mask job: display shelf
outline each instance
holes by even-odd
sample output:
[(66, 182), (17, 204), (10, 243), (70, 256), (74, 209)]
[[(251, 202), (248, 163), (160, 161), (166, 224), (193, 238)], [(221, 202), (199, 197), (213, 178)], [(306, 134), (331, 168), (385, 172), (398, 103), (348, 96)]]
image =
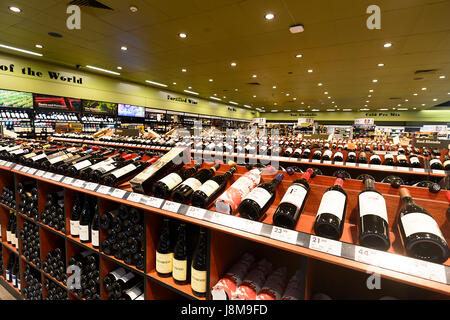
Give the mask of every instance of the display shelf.
[(192, 300), (206, 300), (206, 298), (202, 297), (198, 297), (193, 294), (191, 288), (190, 284), (180, 285), (175, 283), (172, 277), (163, 278), (158, 276), (156, 270), (151, 270), (147, 275), (151, 280), (156, 282), (182, 295), (183, 296)]
[(24, 298), (21, 293), (21, 292), (5, 279), (3, 275), (0, 275), (0, 284), (17, 300), (24, 300)]
[(132, 265), (127, 264), (123, 261), (118, 259), (113, 256), (104, 254), (105, 253), (101, 253), (101, 256), (104, 257), (112, 262), (113, 262), (123, 267), (125, 267), (129, 269), (129, 270), (142, 276), (145, 276), (145, 272), (144, 272), (141, 270)]
[(9, 250), (13, 252), (17, 255), (19, 254), (19, 253), (18, 249), (14, 246), (10, 244), (9, 245), (6, 241), (2, 241), (2, 245)]
[(72, 235), (64, 235), (68, 240), (87, 249), (91, 250), (95, 252), (99, 253), (99, 250), (95, 248), (89, 243), (84, 243), (79, 240), (79, 238), (71, 236)]

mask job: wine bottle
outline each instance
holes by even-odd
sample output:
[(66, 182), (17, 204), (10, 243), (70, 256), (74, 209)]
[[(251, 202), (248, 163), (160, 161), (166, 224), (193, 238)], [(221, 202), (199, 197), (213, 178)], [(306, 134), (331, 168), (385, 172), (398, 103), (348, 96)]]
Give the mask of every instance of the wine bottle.
[(391, 154), (386, 154), (384, 157), (384, 165), (393, 166), (394, 164), (394, 156)]
[[(98, 183), (103, 182), (104, 178), (106, 177), (112, 172), (133, 163), (135, 159), (136, 160), (140, 159), (141, 157), (140, 156), (134, 159), (134, 160), (129, 158), (125, 160), (116, 161), (98, 168), (91, 173), (89, 177), (90, 181)], [(122, 158), (125, 159), (126, 156)]]
[(76, 193), (76, 196), (74, 204), (72, 210), (70, 220), (70, 232), (71, 236), (76, 237), (78, 237), (80, 233), (80, 221), (82, 206), (82, 197), (85, 195), (81, 193)]
[(301, 157), (304, 159), (308, 159), (311, 153), (311, 150), (308, 148), (306, 148), (303, 152)]
[(187, 283), (188, 279), (188, 253), (186, 231), (186, 223), (180, 223), (178, 230), (178, 238), (175, 245), (174, 249), (173, 258), (173, 269), (172, 273), (173, 277), (175, 283), (182, 285)]
[(155, 183), (153, 187), (153, 191), (154, 195), (158, 198), (165, 199), (169, 197), (174, 188), (178, 186), (182, 182), (193, 175), (201, 166), (200, 164), (196, 164), (188, 169), (180, 170), (176, 172), (171, 173)]
[(91, 223), (91, 243), (94, 248), (98, 249), (99, 247), (100, 238), (99, 231), (99, 212), (97, 202), (94, 207), (94, 214)]
[(389, 175), (382, 179), (381, 183), (386, 183), (390, 184), (393, 188), (398, 188), (402, 185), (404, 185), (404, 182), (400, 177), (392, 175)]
[(419, 158), (415, 155), (411, 155), (409, 159), (411, 167), (416, 168), (421, 168), (421, 164)]
[(107, 185), (113, 187), (121, 184), (125, 181), (127, 181), (141, 171), (147, 167), (150, 163), (143, 161), (138, 161), (136, 159), (127, 165), (115, 170), (111, 172), (103, 178), (103, 182)]
[(347, 162), (356, 162), (356, 153), (354, 151), (350, 151), (347, 156)]
[(162, 231), (159, 240), (156, 252), (156, 268), (157, 274), (161, 277), (167, 277), (171, 276), (172, 272), (173, 264), (173, 248), (170, 229), (170, 221), (168, 218), (164, 218)]
[(212, 177), (220, 166), (220, 164), (216, 164), (208, 169), (202, 169), (200, 170), (190, 178), (183, 182), (173, 190), (172, 195), (174, 201), (181, 203), (187, 203), (190, 199), (193, 192), (198, 189), (201, 185)]
[(367, 247), (379, 250), (387, 250), (390, 246), (388, 219), (386, 204), (384, 197), (375, 189), (374, 180), (366, 177), (363, 181), (365, 188), (358, 196), (359, 212), (359, 241), (361, 245)]
[(207, 270), (208, 266), (207, 259), (207, 248), (208, 250), (207, 241), (207, 236), (205, 228), (200, 228), (200, 233), (199, 240), (193, 255), (191, 267), (191, 288), (194, 295), (200, 297), (205, 297), (207, 289)]
[(313, 154), (312, 159), (319, 160), (321, 159), (322, 155), (322, 151), (320, 150), (316, 150)]
[(347, 202), (347, 195), (345, 191), (342, 187), (344, 182), (342, 178), (337, 178), (334, 183), (334, 185), (327, 189), (323, 196), (315, 219), (314, 228), (316, 235), (336, 240), (339, 240), (342, 234), (343, 227), (345, 218), (345, 214)]
[(295, 229), (297, 223), (306, 201), (306, 198), (310, 188), (309, 183), (310, 178), (315, 175), (313, 169), (309, 169), (304, 173), (303, 173), (300, 179), (295, 180), (288, 189), (280, 202), (273, 216), (273, 224), (280, 227), (291, 229)]
[(448, 155), (444, 157), (444, 161), (443, 166), (446, 171), (450, 171), (450, 156)]
[(75, 173), (73, 169), (70, 169), (71, 173), (71, 174), (80, 176), (81, 179), (85, 180), (89, 180), (91, 173), (101, 167), (107, 166), (113, 163), (119, 159), (120, 155), (121, 154), (115, 154), (113, 155), (108, 157), (98, 162), (96, 162), (83, 168), (79, 169), (78, 168), (76, 172)]
[(114, 282), (112, 286), (111, 295), (113, 297), (116, 299), (120, 299), (120, 296), (121, 298), (123, 292), (133, 287), (140, 282), (142, 282), (142, 279), (132, 272), (129, 272)]
[(143, 300), (143, 282), (142, 282), (135, 285), (131, 288), (124, 291), (119, 299), (120, 300)]
[(83, 207), (80, 214), (79, 227), (79, 236), (80, 240), (82, 243), (86, 243), (91, 241), (91, 224), (93, 213), (92, 215), (92, 211), (91, 204), (92, 206), (91, 200), (89, 196), (85, 196), (84, 203)]
[(332, 154), (332, 151), (329, 149), (328, 149), (323, 153), (322, 160), (326, 160), (327, 161), (331, 160), (333, 152)]
[(103, 279), (103, 281), (104, 287), (107, 292), (109, 292), (112, 290), (112, 286), (115, 281), (124, 276), (127, 272), (124, 268), (120, 267), (119, 267), (106, 275)]
[(397, 166), (403, 167), (407, 167), (408, 166), (408, 162), (406, 156), (403, 154), (399, 154), (397, 157)]
[(279, 173), (272, 181), (261, 184), (250, 192), (243, 200), (238, 207), (238, 211), (242, 217), (255, 221), (259, 221), (270, 206), (273, 202), (275, 198), (277, 186), (280, 184), (284, 177), (283, 173)]
[(191, 200), (192, 205), (196, 207), (205, 208), (209, 206), (215, 199), (219, 193), (223, 192), (227, 184), (227, 182), (233, 175), (236, 171), (236, 167), (232, 167), (232, 168), (222, 175), (217, 175), (213, 177), (207, 181), (195, 191), (194, 191), (192, 195)]
[(401, 187), (399, 191), (402, 204), (398, 217), (398, 225), (402, 241), (408, 256), (415, 258), (437, 263), (443, 263), (449, 258), (449, 249), (446, 241), (437, 223), (431, 215), (422, 207), (415, 203), (408, 189)]
[(301, 148), (297, 148), (292, 155), (293, 158), (298, 158), (300, 157), (302, 153), (302, 149)]
[(366, 152), (361, 151), (359, 154), (358, 159), (358, 163), (367, 163), (367, 157)]
[(430, 163), (430, 168), (434, 170), (443, 170), (444, 168), (441, 161), (438, 157), (434, 158), (432, 156), (432, 158), (429, 163)]
[(378, 165), (381, 164), (381, 157), (380, 159), (379, 155), (373, 154), (375, 155), (371, 155), (369, 161), (370, 164), (374, 164)]

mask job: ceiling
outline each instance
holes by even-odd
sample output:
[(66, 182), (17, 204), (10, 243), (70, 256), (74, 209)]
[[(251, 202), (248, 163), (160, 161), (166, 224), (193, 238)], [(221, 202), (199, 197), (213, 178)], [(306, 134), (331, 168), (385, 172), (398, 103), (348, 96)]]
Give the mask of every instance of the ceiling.
[[(41, 60), (68, 65), (91, 65), (117, 71), (117, 65), (122, 67), (121, 78), (143, 83), (148, 80), (167, 84), (172, 91), (182, 92), (190, 87), (204, 98), (216, 95), (226, 103), (230, 101), (265, 109), (296, 112), (302, 110), (351, 109), (355, 111), (364, 108), (372, 110), (388, 108), (428, 109), (450, 100), (450, 1), (428, 0), (414, 0), (376, 1), (381, 9), (381, 30), (368, 30), (366, 9), (374, 1), (358, 0), (323, 0), (319, 1), (283, 0), (169, 0), (98, 0), (114, 10), (97, 9), (82, 7), (81, 30), (68, 30), (66, 26), (68, 0), (1, 0), (0, 5), (0, 43), (40, 52), (44, 55)], [(299, 23), (305, 25), (305, 32), (293, 35), (288, 30), (291, 25)], [(15, 14), (7, 8), (12, 4), (23, 11)], [(64, 38), (51, 38), (47, 32), (59, 32)], [(416, 75), (415, 70), (437, 69), (433, 72)], [(276, 15), (270, 22), (264, 17), (268, 11)], [(128, 9), (133, 4), (140, 9), (134, 14)], [(178, 33), (187, 33), (187, 39), (180, 38)], [(385, 42), (391, 42), (393, 47), (385, 48)], [(43, 45), (43, 49), (34, 48), (37, 43)], [(122, 51), (120, 46), (128, 46), (128, 51)], [(255, 81), (260, 85), (249, 85)], [(295, 58), (301, 52), (302, 58)], [(233, 68), (230, 62), (237, 62)]]

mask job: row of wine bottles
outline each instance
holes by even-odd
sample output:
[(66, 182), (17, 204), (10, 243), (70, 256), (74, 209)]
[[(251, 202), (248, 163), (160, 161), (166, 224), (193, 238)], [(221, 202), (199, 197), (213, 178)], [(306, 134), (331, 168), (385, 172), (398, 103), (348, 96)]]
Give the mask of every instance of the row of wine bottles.
[(32, 267), (28, 264), (26, 264), (26, 268), (24, 272), (24, 288), (22, 292), (25, 298), (31, 300), (43, 300), (43, 291), (41, 279), (41, 272), (38, 270)]
[(19, 268), (20, 261), (18, 255), (15, 254), (10, 251), (9, 252), (9, 259), (6, 265), (5, 274), (6, 281), (10, 282), (12, 285), (20, 291), (21, 289), (21, 281), (20, 277)]
[(65, 204), (64, 197), (64, 190), (56, 192), (50, 193), (47, 194), (46, 201), (44, 206), (44, 210), (41, 214), (41, 218), (40, 220), (43, 224), (47, 225), (52, 228), (65, 233), (66, 228), (65, 227), (65, 215), (64, 208)]
[(94, 248), (98, 248), (100, 240), (99, 231), (99, 221), (98, 202), (96, 197), (81, 193), (76, 193), (76, 197), (72, 209), (70, 217), (70, 235), (73, 237), (79, 238), (82, 243), (90, 243)]
[(14, 186), (4, 186), (2, 190), (2, 194), (0, 196), (0, 202), (11, 208), (15, 208), (16, 206), (15, 190)]
[(108, 300), (144, 300), (144, 282), (142, 277), (132, 272), (130, 272), (121, 267), (114, 270), (106, 275), (103, 280), (103, 286), (106, 292)]
[[(168, 218), (164, 218), (161, 232), (156, 250), (156, 255), (155, 268), (159, 277), (172, 277), (175, 283), (180, 284), (185, 284), (190, 283), (193, 294), (199, 297), (205, 297), (207, 290), (207, 283), (208, 257), (207, 253), (208, 249), (208, 243), (206, 229), (200, 228), (199, 234), (188, 237), (188, 231), (185, 223), (181, 223), (174, 227)], [(191, 244), (193, 240), (191, 237), (196, 238), (197, 242), (194, 250)]]
[(45, 255), (45, 259), (42, 263), (42, 270), (47, 274), (57, 280), (67, 285), (67, 278), (64, 248), (57, 248), (51, 251), (50, 251)]
[(80, 278), (79, 287), (77, 287), (73, 284), (69, 284), (69, 289), (80, 297), (89, 300), (101, 300), (100, 291), (100, 274), (99, 267), (98, 254), (91, 250), (85, 250), (76, 254), (69, 259), (69, 268), (73, 271), (79, 268), (80, 272)]
[(36, 180), (28, 180), (17, 183), (17, 192), (20, 198), (19, 206), (18, 211), (38, 221), (39, 220), (38, 203), (38, 192), (36, 184)]
[(14, 212), (10, 210), (9, 215), (9, 216), (6, 228), (6, 239), (7, 243), (15, 247), (15, 248), (19, 248), (19, 238), (17, 234), (17, 216)]
[(40, 247), (40, 238), (39, 225), (29, 221), (25, 220), (23, 222), (23, 229), (19, 231), (22, 242), (22, 253), (25, 258), (30, 262), (34, 264), (37, 268), (41, 268)]
[(132, 265), (141, 270), (145, 270), (144, 247), (145, 231), (144, 226), (143, 213), (132, 207), (120, 205), (118, 209), (103, 214), (100, 219), (100, 226), (103, 232), (107, 235), (106, 239), (102, 241), (102, 250), (104, 254), (111, 255), (129, 265)]
[(303, 280), (304, 276), (302, 270), (298, 269), (288, 280), (288, 274), (287, 267), (282, 267), (274, 268), (273, 263), (264, 258), (258, 259), (251, 253), (247, 252), (243, 254), (211, 289), (211, 295), (214, 300), (302, 300), (302, 286), (305, 284)]
[(47, 278), (45, 278), (44, 283), (44, 287), (46, 288), (47, 292), (47, 297), (44, 298), (44, 300), (67, 300), (68, 298), (67, 290), (58, 285), (53, 281)]

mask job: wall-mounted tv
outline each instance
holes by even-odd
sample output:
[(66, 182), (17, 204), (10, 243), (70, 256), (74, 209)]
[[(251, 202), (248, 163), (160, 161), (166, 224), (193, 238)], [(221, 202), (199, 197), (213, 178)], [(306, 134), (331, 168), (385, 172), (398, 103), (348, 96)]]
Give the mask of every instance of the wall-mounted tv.
[(83, 110), (85, 113), (106, 114), (111, 115), (115, 115), (117, 111), (117, 104), (115, 103), (111, 103), (99, 101), (89, 100), (83, 100), (82, 102)]
[(144, 118), (145, 116), (145, 108), (140, 106), (129, 105), (123, 104), (118, 104), (118, 116), (131, 117), (135, 117)]
[(32, 108), (33, 106), (33, 94), (31, 93), (15, 91), (7, 90), (0, 90), (0, 107), (26, 108)]
[(55, 109), (60, 111), (79, 112), (81, 105), (81, 99), (77, 99), (62, 97), (46, 95), (39, 94), (35, 94), (34, 97), (35, 107), (42, 109)]

